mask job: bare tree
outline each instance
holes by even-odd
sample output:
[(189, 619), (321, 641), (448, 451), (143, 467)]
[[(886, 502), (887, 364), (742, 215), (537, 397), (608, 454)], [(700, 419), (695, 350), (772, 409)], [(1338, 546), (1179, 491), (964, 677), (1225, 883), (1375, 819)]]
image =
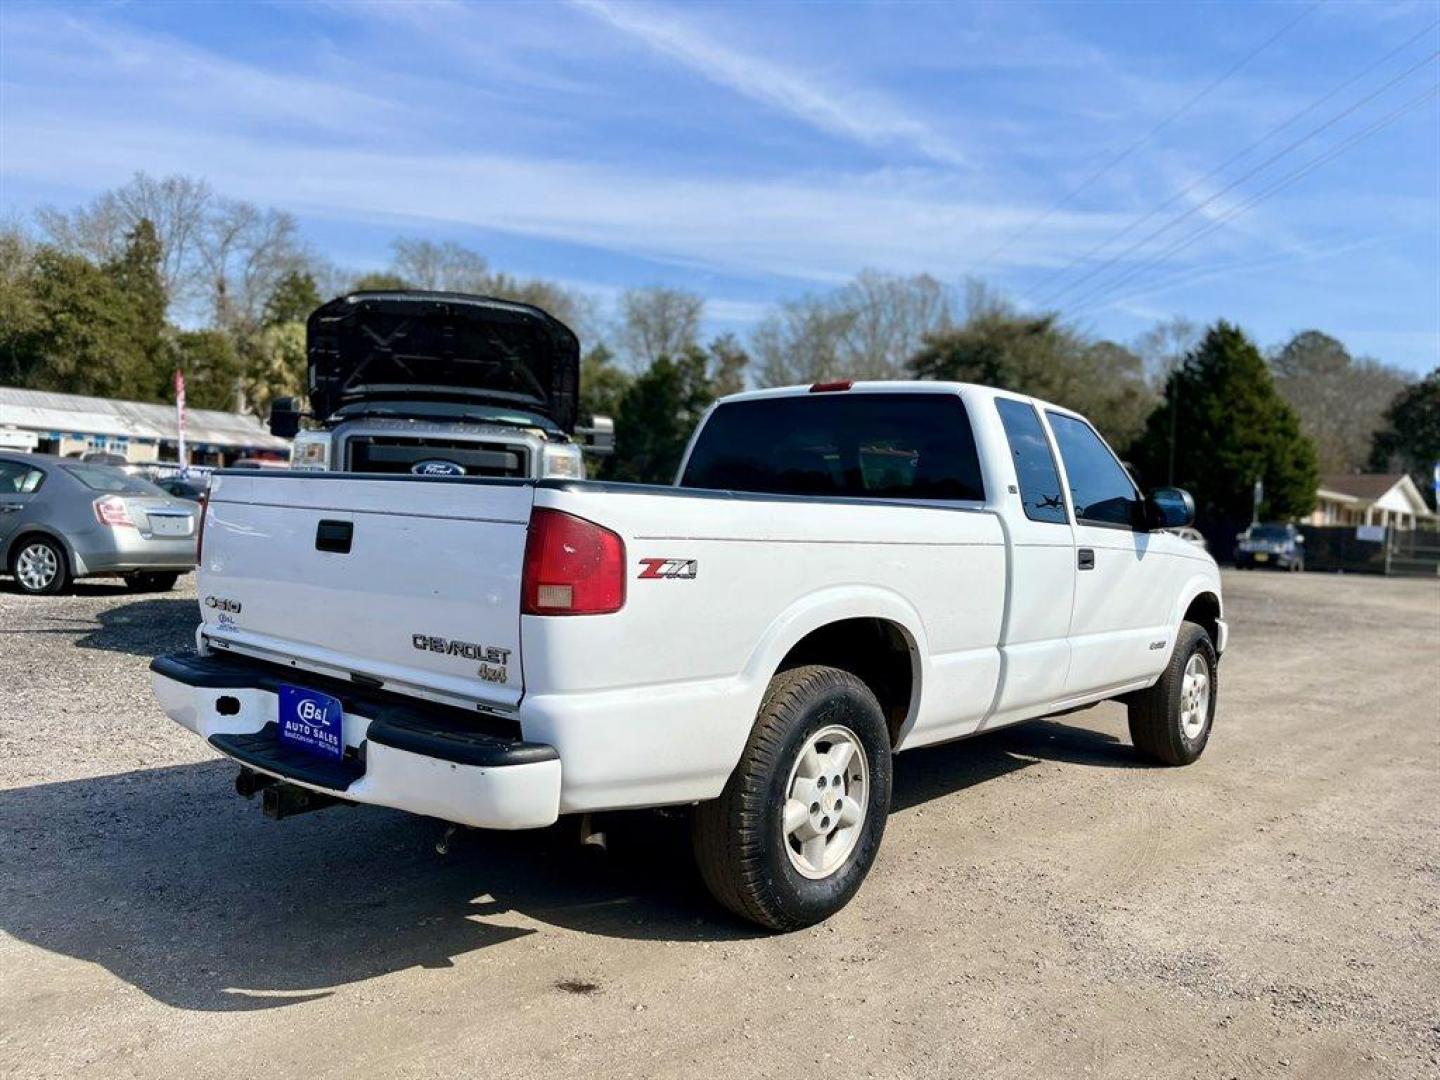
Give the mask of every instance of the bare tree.
[(759, 379), (762, 385), (784, 385), (844, 377), (878, 379), (905, 377), (907, 360), (918, 351), (926, 336), (947, 329), (953, 321), (950, 289), (928, 274), (901, 276), (865, 269), (854, 281), (832, 293), (806, 296), (787, 302), (761, 322), (752, 336), (752, 347), (759, 360)]
[(705, 304), (701, 297), (682, 290), (659, 286), (626, 290), (620, 298), (620, 325), (618, 335), (622, 350), (632, 367), (637, 371), (646, 369), (661, 356), (677, 357), (684, 350), (696, 345)]
[(829, 380), (846, 373), (847, 339), (853, 319), (852, 313), (836, 307), (820, 297), (806, 296), (785, 302), (758, 324), (751, 337), (752, 350), (758, 359), (757, 381), (763, 386), (777, 386)]
[(161, 249), (161, 275), (169, 305), (176, 306), (204, 292), (198, 286), (197, 245), (215, 197), (206, 181), (177, 174), (159, 179), (138, 171), (126, 185), (99, 195), (87, 205), (67, 212), (48, 206), (37, 211), (37, 222), (49, 241), (64, 250), (105, 264), (119, 258), (125, 250), (126, 238), (143, 218), (154, 225)]
[(542, 279), (525, 279), (490, 269), (487, 260), (478, 252), (452, 241), (439, 243), (421, 238), (398, 238), (393, 242), (390, 274), (413, 288), (459, 292), (527, 303), (541, 308), (580, 333), (590, 328), (594, 315), (592, 306), (588, 299), (553, 282)]
[(455, 242), (436, 243), (430, 240), (415, 238), (398, 238), (392, 242), (391, 271), (416, 288), (484, 294), (493, 280), (486, 259), (478, 253)]
[(1163, 390), (1169, 376), (1183, 361), (1185, 357), (1200, 341), (1201, 331), (1197, 325), (1184, 317), (1176, 315), (1168, 319), (1158, 322), (1135, 341), (1134, 350), (1144, 360), (1146, 376), (1155, 390)]
[(1303, 431), (1315, 442), (1321, 473), (1347, 473), (1363, 470), (1368, 464), (1373, 434), (1383, 427), (1386, 408), (1410, 382), (1405, 373), (1369, 358), (1354, 359), (1339, 340), (1311, 329), (1294, 335), (1288, 343), (1271, 351), (1270, 364), (1278, 391), (1298, 414)]
[(262, 210), (247, 201), (225, 199), (216, 201), (198, 238), (199, 257), (206, 273), (209, 306), (215, 326), (240, 330), (258, 326), (265, 302), (285, 274), (304, 268), (305, 259), (295, 220), (289, 213), (273, 209)]

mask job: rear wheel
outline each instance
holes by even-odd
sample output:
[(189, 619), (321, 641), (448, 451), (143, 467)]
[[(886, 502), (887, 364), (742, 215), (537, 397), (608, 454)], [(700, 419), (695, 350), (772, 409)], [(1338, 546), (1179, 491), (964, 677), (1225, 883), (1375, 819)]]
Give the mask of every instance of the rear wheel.
[(20, 540), (11, 556), (10, 571), (22, 591), (34, 595), (50, 595), (63, 592), (69, 583), (69, 572), (64, 551), (57, 542), (45, 537), (31, 537)]
[(1206, 747), (1213, 723), (1217, 694), (1217, 656), (1208, 633), (1197, 623), (1183, 622), (1177, 635), (1176, 645), (1165, 671), (1154, 686), (1131, 698), (1129, 704), (1129, 725), (1133, 743), (1142, 755), (1170, 765), (1186, 765), (1198, 759)]
[(714, 897), (737, 914), (774, 930), (793, 930), (819, 922), (842, 908), (860, 887), (880, 846), (889, 807), (892, 774), (888, 729), (878, 701), (866, 685), (850, 673), (829, 667), (805, 666), (778, 674), (768, 689), (744, 754), (719, 799), (698, 806), (694, 816), (692, 839), (701, 874)]
[(125, 581), (127, 588), (135, 592), (160, 592), (169, 591), (174, 588), (179, 576), (177, 572), (137, 572), (126, 576)]

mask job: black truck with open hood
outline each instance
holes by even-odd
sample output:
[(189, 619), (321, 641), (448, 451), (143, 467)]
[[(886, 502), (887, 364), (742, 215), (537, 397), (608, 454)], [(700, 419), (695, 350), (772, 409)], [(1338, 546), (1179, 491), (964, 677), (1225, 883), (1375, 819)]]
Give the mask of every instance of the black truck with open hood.
[(271, 416), (272, 432), (296, 437), (292, 467), (312, 470), (524, 477), (582, 475), (583, 465), (575, 437), (578, 418), (580, 351), (575, 333), (539, 307), (508, 300), (444, 292), (394, 290), (355, 292), (324, 304), (310, 315), (306, 329), (307, 378), (310, 424), (303, 431), (295, 402), (278, 400)]

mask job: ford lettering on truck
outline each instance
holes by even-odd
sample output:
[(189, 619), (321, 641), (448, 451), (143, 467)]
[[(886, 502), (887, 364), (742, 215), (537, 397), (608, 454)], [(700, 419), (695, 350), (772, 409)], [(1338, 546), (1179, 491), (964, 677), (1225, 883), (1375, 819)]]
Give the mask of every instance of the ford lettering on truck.
[[(1212, 736), (1227, 629), (1216, 562), (1170, 530), (1190, 524), (1194, 503), (1178, 488), (1144, 491), (1082, 416), (1014, 393), (965, 384), (843, 382), (742, 393), (716, 402), (695, 431), (674, 486), (615, 484), (574, 479), (411, 475), (415, 447), (403, 449), (403, 476), (222, 471), (213, 480), (199, 574), (199, 594), (227, 602), (202, 608), (197, 652), (154, 660), (153, 688), (165, 712), (240, 766), (239, 791), (264, 792), (276, 817), (337, 802), (388, 806), (478, 829), (540, 829), (568, 815), (648, 807), (683, 807), (696, 861), (711, 892), (730, 911), (776, 931), (808, 926), (836, 912), (860, 889), (885, 835), (895, 754), (1113, 700), (1124, 704), (1134, 751), (1148, 760), (1181, 766), (1199, 759)], [(325, 713), (334, 744), (276, 733), (276, 716), (306, 722), (281, 701), (309, 700)], [(337, 401), (370, 385), (359, 368), (339, 364), (321, 390)], [(353, 544), (319, 545), (317, 529), (340, 513), (353, 520)], [(540, 372), (536, 401), (564, 388)], [(382, 439), (366, 445), (377, 461), (390, 453)]]

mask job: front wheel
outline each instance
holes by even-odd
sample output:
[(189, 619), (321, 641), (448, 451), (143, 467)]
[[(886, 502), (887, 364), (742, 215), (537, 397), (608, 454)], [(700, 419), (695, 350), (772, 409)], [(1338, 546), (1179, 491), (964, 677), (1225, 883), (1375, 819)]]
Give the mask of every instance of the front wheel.
[(746, 749), (720, 797), (695, 809), (692, 837), (700, 873), (715, 898), (736, 914), (774, 930), (793, 930), (817, 923), (841, 909), (860, 887), (878, 851), (888, 814), (892, 777), (889, 733), (881, 707), (870, 689), (851, 673), (828, 667), (806, 666), (779, 673), (768, 688)]
[(1169, 765), (1187, 765), (1198, 759), (1204, 751), (1211, 733), (1217, 698), (1217, 657), (1212, 641), (1204, 628), (1195, 623), (1182, 622), (1169, 663), (1155, 685), (1131, 698), (1129, 704), (1129, 727), (1134, 745), (1142, 755)]

